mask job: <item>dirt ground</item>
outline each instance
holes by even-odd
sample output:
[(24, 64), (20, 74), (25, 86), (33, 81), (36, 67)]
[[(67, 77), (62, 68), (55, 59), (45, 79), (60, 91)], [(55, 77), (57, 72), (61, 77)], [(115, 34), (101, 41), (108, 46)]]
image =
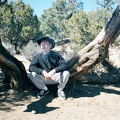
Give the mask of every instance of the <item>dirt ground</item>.
[[(65, 91), (67, 98), (67, 100), (62, 100), (57, 97), (56, 93), (57, 87), (55, 86), (48, 86), (50, 91), (44, 98), (40, 100), (40, 99), (36, 98), (37, 90), (26, 91), (22, 92), (18, 92), (11, 90), (9, 90), (9, 91), (2, 86), (2, 81), (0, 77), (0, 120), (38, 120), (42, 119), (43, 120), (120, 120), (120, 112), (119, 114), (120, 108), (120, 84), (109, 85), (85, 84), (80, 84), (79, 81), (76, 82), (67, 86), (64, 91)], [(25, 65), (27, 61), (24, 61)], [(28, 64), (27, 63), (26, 70), (28, 66)]]

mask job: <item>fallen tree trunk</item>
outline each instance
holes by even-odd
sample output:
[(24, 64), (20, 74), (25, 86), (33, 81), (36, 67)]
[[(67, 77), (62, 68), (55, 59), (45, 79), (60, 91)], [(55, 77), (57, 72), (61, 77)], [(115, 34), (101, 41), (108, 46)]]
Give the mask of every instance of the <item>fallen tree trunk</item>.
[(91, 71), (87, 73), (80, 77), (79, 83), (80, 83), (84, 84), (82, 83), (92, 84), (90, 83), (95, 84), (110, 84), (114, 83), (115, 84), (120, 82), (120, 70), (112, 65), (110, 65), (112, 64), (104, 59), (102, 62), (102, 64), (104, 68), (104, 69), (103, 71), (99, 71), (99, 67), (97, 72), (97, 70), (94, 71), (96, 72)]
[(23, 89), (27, 88), (29, 83), (28, 80), (27, 73), (23, 64), (9, 53), (3, 46), (0, 41), (0, 67), (5, 77), (4, 81), (3, 79), (3, 83), (4, 83), (8, 86), (10, 86), (15, 89), (17, 90), (19, 89)]
[(70, 73), (71, 74), (70, 78), (70, 82), (74, 81), (79, 78), (83, 75), (87, 73), (90, 69), (98, 63), (103, 61), (105, 58), (108, 52), (109, 45), (119, 36), (120, 32), (120, 4), (115, 10), (111, 17), (105, 26), (94, 40), (80, 51), (79, 51), (77, 55), (70, 60), (68, 62)]

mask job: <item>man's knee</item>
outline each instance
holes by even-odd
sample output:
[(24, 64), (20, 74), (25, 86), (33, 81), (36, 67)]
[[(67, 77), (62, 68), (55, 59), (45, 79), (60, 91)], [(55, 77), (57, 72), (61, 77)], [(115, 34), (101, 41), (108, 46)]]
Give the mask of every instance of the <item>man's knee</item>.
[(35, 72), (31, 72), (31, 76), (36, 77), (37, 74)]
[(31, 74), (29, 76), (30, 80), (32, 80), (32, 81), (36, 78), (37, 74), (35, 72), (31, 72)]
[(67, 77), (71, 76), (70, 75), (70, 72), (66, 70), (66, 71), (63, 72), (63, 75)]

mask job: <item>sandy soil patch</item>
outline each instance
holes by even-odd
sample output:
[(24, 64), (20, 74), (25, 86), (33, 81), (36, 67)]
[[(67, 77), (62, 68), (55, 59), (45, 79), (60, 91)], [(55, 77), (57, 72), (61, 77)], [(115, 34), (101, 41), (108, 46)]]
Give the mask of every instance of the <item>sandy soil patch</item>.
[[(50, 93), (46, 95), (43, 99), (39, 100), (40, 99), (36, 98), (37, 90), (28, 91), (20, 92), (16, 92), (12, 90), (6, 91), (5, 92), (5, 88), (1, 93), (0, 108), (0, 120), (33, 120), (37, 119), (37, 120), (41, 119), (46, 120), (81, 120), (79, 119), (86, 120), (119, 120), (120, 118), (120, 113), (119, 115), (120, 107), (120, 85), (108, 85), (110, 86), (104, 85), (103, 85), (81, 84), (77, 81), (76, 84), (72, 84), (68, 86), (65, 88), (65, 92), (67, 97), (67, 100), (60, 100), (57, 96), (55, 90), (56, 92), (57, 87), (55, 86), (49, 86), (50, 92)], [(0, 90), (2, 90), (2, 88), (0, 88)]]

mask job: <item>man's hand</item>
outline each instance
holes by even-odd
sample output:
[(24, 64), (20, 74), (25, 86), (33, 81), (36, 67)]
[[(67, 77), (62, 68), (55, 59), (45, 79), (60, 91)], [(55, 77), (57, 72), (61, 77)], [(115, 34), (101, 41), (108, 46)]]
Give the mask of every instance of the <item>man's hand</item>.
[(56, 72), (54, 68), (53, 70), (52, 70), (47, 74), (52, 77), (52, 74), (53, 76)]
[(52, 70), (49, 72), (48, 73), (44, 70), (43, 69), (42, 73), (45, 77), (45, 80), (51, 80), (52, 74), (53, 76), (56, 72), (54, 68), (53, 70)]
[(45, 77), (47, 73), (47, 71), (43, 70), (42, 73)]

